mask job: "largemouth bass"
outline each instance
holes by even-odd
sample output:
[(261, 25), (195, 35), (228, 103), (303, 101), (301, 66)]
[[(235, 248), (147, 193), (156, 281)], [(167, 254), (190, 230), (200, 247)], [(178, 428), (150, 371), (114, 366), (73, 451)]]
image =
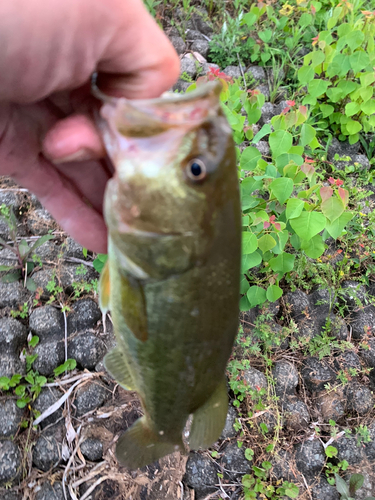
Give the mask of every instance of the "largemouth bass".
[(189, 415), (193, 416), (189, 439), (190, 449), (206, 448), (217, 440), (225, 424), (228, 405), (225, 370), (237, 330), (238, 322), (241, 228), (239, 190), (235, 151), (231, 130), (222, 112), (219, 98), (221, 86), (218, 82), (211, 82), (191, 93), (144, 101), (108, 98), (101, 110), (103, 136), (109, 156), (115, 168), (115, 175), (108, 183), (105, 196), (105, 217), (109, 233), (108, 260), (100, 281), (100, 299), (102, 310), (111, 310), (117, 345), (105, 358), (105, 367), (121, 386), (139, 394), (144, 414), (118, 440), (116, 451), (119, 462), (131, 468), (141, 467), (177, 450), (184, 451), (182, 434)]

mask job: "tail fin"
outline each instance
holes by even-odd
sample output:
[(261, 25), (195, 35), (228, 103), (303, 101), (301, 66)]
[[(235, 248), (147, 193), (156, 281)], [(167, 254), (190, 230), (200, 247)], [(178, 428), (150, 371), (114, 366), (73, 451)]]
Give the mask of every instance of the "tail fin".
[(145, 415), (134, 423), (120, 438), (116, 447), (116, 457), (121, 464), (132, 469), (140, 468), (144, 466), (152, 463), (162, 457), (175, 452), (185, 450), (181, 438), (180, 443), (171, 443), (162, 439), (162, 434), (159, 435), (149, 428)]

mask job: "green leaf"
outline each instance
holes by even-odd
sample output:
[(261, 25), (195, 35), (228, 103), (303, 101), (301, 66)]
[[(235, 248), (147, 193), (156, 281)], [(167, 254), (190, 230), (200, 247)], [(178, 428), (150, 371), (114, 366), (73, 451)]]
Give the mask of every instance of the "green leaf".
[(37, 285), (33, 278), (27, 277), (26, 282), (26, 287), (29, 291), (33, 292), (36, 291), (37, 287)]
[(330, 82), (319, 79), (314, 79), (309, 83), (308, 88), (308, 93), (311, 97), (316, 98), (320, 97), (320, 96), (326, 92), (330, 84)]
[(275, 254), (280, 254), (283, 250), (288, 240), (289, 236), (289, 232), (285, 229), (283, 231), (273, 232), (271, 234), (277, 242), (276, 246), (271, 251)]
[(341, 100), (345, 95), (344, 91), (342, 89), (335, 87), (337, 88), (329, 88), (326, 93), (326, 94), (333, 103), (335, 103)]
[(367, 116), (375, 114), (375, 99), (370, 99), (372, 100), (368, 100), (368, 101), (361, 104), (361, 109)]
[(39, 337), (35, 335), (34, 335), (28, 343), (30, 347), (34, 348), (37, 345), (39, 341)]
[[(373, 95), (373, 88), (371, 87), (364, 87), (366, 88), (362, 88), (359, 90), (359, 94), (364, 102), (368, 101)], [(373, 113), (368, 113), (371, 114)]]
[(303, 13), (300, 18), (298, 24), (303, 28), (310, 26), (312, 23), (312, 15), (308, 13)]
[(368, 71), (370, 72), (362, 73), (361, 72), (360, 78), (361, 86), (363, 87), (367, 87), (372, 84), (375, 80), (375, 75), (374, 71)]
[(260, 254), (257, 251), (253, 252), (255, 253), (242, 255), (241, 264), (241, 272), (244, 273), (248, 271), (250, 269), (257, 266), (262, 262), (262, 258)]
[(249, 254), (254, 253), (258, 246), (258, 241), (256, 235), (250, 232), (243, 232), (242, 235), (242, 254)]
[(362, 125), (358, 122), (354, 120), (350, 119), (345, 125), (347, 130), (350, 135), (353, 135), (357, 133), (361, 130), (362, 130)]
[(366, 69), (370, 64), (370, 59), (367, 53), (362, 51), (358, 51), (353, 54), (349, 56), (349, 61), (352, 69), (355, 74), (361, 71)]
[(242, 155), (241, 153), (240, 166), (241, 170), (247, 171), (251, 171), (255, 169), (257, 166), (258, 160), (261, 159), (261, 154), (257, 148), (250, 146), (243, 150)]
[(270, 250), (276, 246), (276, 242), (274, 238), (270, 235), (268, 234), (263, 235), (258, 241), (258, 246), (262, 251), (264, 253)]
[(60, 375), (66, 371), (72, 370), (76, 368), (76, 360), (72, 359), (67, 359), (66, 362), (54, 369), (54, 374), (56, 377)]
[(364, 475), (360, 474), (353, 473), (350, 478), (349, 483), (349, 489), (350, 495), (354, 495), (357, 490), (361, 488), (364, 482)]
[(270, 124), (265, 124), (260, 130), (254, 137), (252, 141), (253, 145), (254, 144), (258, 143), (261, 139), (272, 132), (272, 128), (271, 128)]
[(279, 299), (282, 295), (283, 294), (282, 290), (279, 286), (275, 285), (270, 285), (267, 289), (266, 293), (266, 297), (269, 302), (274, 302)]
[(341, 199), (338, 199), (335, 195), (322, 202), (321, 207), (322, 212), (327, 218), (331, 223), (341, 216), (344, 211), (344, 205)]
[(255, 13), (251, 12), (249, 12), (243, 16), (241, 22), (241, 24), (245, 24), (249, 27), (253, 26), (254, 25), (258, 18), (258, 17)]
[(286, 252), (284, 252), (275, 257), (271, 259), (270, 258), (269, 264), (270, 268), (275, 272), (281, 273), (284, 274), (291, 271), (294, 267), (295, 255), (290, 254)]
[(288, 200), (286, 208), (286, 218), (289, 219), (293, 219), (299, 217), (304, 207), (304, 201), (299, 199), (295, 199), (293, 198)]
[(4, 283), (12, 283), (18, 281), (21, 277), (21, 270), (18, 270), (7, 274), (1, 278), (1, 281)]
[(96, 258), (94, 259), (93, 264), (94, 269), (98, 272), (101, 273), (102, 270), (107, 260), (108, 256), (107, 254), (98, 254)]
[(302, 212), (300, 216), (297, 218), (289, 220), (293, 229), (300, 238), (304, 240), (310, 240), (314, 236), (324, 229), (326, 225), (326, 218), (323, 214), (316, 212)]
[(26, 240), (22, 239), (18, 247), (21, 258), (22, 258), (26, 257), (31, 249), (30, 249)]
[(314, 139), (316, 135), (316, 132), (312, 126), (308, 124), (304, 123), (302, 126), (301, 130), (300, 139), (300, 143), (303, 147), (304, 146), (308, 145)]
[(246, 294), (246, 293), (250, 286), (248, 281), (245, 275), (242, 274), (240, 280), (240, 293), (241, 295)]
[(337, 76), (344, 78), (348, 72), (351, 68), (349, 59), (347, 55), (341, 54), (337, 54), (332, 61), (328, 66), (326, 73), (327, 77), (333, 78)]
[(327, 221), (326, 228), (325, 228), (332, 238), (336, 239), (341, 235), (343, 230), (348, 222), (352, 219), (354, 213), (346, 212), (333, 222)]
[(348, 45), (352, 51), (353, 51), (360, 46), (361, 46), (365, 36), (363, 32), (358, 30), (353, 30), (340, 38), (338, 42), (336, 47), (337, 51), (341, 51), (345, 46), (346, 45)]
[(278, 169), (282, 168), (289, 164), (290, 162), (294, 163), (300, 167), (303, 163), (303, 159), (301, 155), (288, 153), (283, 153), (283, 154), (277, 157), (275, 162)]
[(330, 105), (326, 104), (322, 104), (320, 105), (320, 109), (322, 112), (323, 118), (325, 118), (329, 116), (333, 113), (334, 109), (334, 107)]
[(14, 269), (14, 266), (8, 265), (0, 265), (0, 271), (6, 271)]
[(271, 182), (269, 187), (273, 194), (279, 202), (282, 205), (290, 196), (293, 190), (294, 184), (292, 179), (283, 177), (279, 177)]
[(314, 71), (313, 67), (309, 66), (302, 66), (298, 71), (298, 77), (299, 81), (302, 85), (306, 85), (313, 80), (315, 74)]
[(350, 496), (349, 495), (349, 488), (346, 482), (336, 473), (333, 475), (335, 476), (336, 486), (337, 491), (342, 495)]
[(253, 287), (250, 287), (247, 293), (247, 297), (252, 308), (253, 307), (262, 304), (266, 301), (266, 290), (260, 287), (256, 286), (251, 286)]
[(248, 311), (252, 308), (251, 307), (248, 299), (246, 295), (245, 295), (241, 297), (239, 305), (239, 308), (241, 312)]
[(335, 457), (337, 456), (338, 452), (337, 448), (336, 448), (332, 446), (328, 446), (325, 448), (325, 452), (326, 456), (330, 458)]
[(358, 103), (356, 102), (351, 102), (345, 105), (345, 114), (348, 116), (352, 116), (356, 114), (360, 111), (360, 107)]
[(263, 42), (267, 43), (271, 40), (272, 36), (272, 30), (268, 29), (266, 29), (266, 30), (258, 32), (258, 36)]
[(269, 144), (274, 158), (284, 153), (287, 153), (291, 147), (293, 143), (293, 136), (288, 132), (284, 130), (278, 130), (271, 133), (269, 137)]
[(318, 234), (319, 235), (315, 235), (312, 239), (306, 241), (306, 240), (301, 239), (301, 247), (304, 251), (308, 257), (315, 259), (319, 258), (324, 252), (325, 248), (324, 243), (322, 237)]

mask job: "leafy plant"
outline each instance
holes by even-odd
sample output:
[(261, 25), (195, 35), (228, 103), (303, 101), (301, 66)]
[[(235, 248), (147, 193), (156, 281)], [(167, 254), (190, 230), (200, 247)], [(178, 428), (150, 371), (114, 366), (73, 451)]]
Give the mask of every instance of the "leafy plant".
[(247, 474), (242, 477), (242, 482), (244, 493), (244, 499), (247, 500), (255, 499), (259, 497), (259, 495), (272, 500), (281, 499), (285, 496), (289, 498), (297, 498), (299, 494), (299, 488), (294, 484), (284, 480), (279, 486), (274, 486), (268, 482), (267, 478), (268, 472), (272, 467), (271, 463), (267, 461), (262, 461), (262, 467), (252, 466), (253, 474)]
[(356, 20), (351, 16), (349, 4), (342, 4), (334, 8), (332, 15), (327, 22), (327, 29), (318, 33), (313, 42), (314, 49), (304, 57), (304, 64), (298, 71), (298, 78), (300, 83), (307, 86), (307, 94), (302, 103), (312, 105), (312, 117), (320, 118), (316, 125), (323, 129), (330, 129), (342, 140), (348, 139), (351, 144), (355, 143), (360, 139), (359, 132), (369, 133), (375, 131), (375, 100), (373, 96), (375, 76), (373, 69), (375, 62), (375, 13), (363, 13)]
[[(340, 493), (340, 500), (355, 500), (354, 496), (357, 490), (358, 490), (362, 487), (364, 480), (364, 476), (361, 474), (352, 474), (349, 481), (349, 484), (337, 474), (335, 473), (336, 490)], [(370, 496), (365, 498), (364, 500), (375, 500), (375, 497)]]

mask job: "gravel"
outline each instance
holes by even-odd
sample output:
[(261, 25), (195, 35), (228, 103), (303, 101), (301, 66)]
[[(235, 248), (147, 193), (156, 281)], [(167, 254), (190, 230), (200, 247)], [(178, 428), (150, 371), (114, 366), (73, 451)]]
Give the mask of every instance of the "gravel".
[(304, 382), (308, 389), (312, 392), (317, 392), (323, 390), (327, 384), (332, 382), (336, 379), (336, 375), (333, 369), (329, 366), (325, 360), (320, 360), (314, 357), (310, 357), (305, 360), (301, 373)]
[(78, 365), (82, 368), (86, 368), (91, 370), (95, 368), (95, 366), (103, 357), (107, 350), (104, 342), (94, 335), (88, 332), (87, 333), (81, 334), (75, 337), (69, 342), (68, 349), (68, 357), (76, 360)]
[(79, 417), (89, 412), (98, 408), (104, 404), (109, 394), (107, 389), (101, 385), (93, 382), (87, 384), (78, 390), (74, 401), (74, 405), (76, 408), (76, 416)]
[(194, 40), (194, 41), (191, 45), (190, 49), (195, 52), (197, 52), (203, 56), (203, 57), (207, 58), (207, 57), (209, 50), (209, 43), (207, 40), (203, 39), (204, 40)]
[(194, 488), (196, 500), (202, 499), (207, 495), (216, 491), (217, 489), (216, 485), (218, 481), (216, 468), (209, 458), (198, 453), (190, 452), (186, 465), (186, 472), (184, 478), (184, 480), (190, 488)]
[(364, 415), (370, 411), (374, 406), (374, 396), (369, 388), (354, 381), (348, 383), (344, 390), (347, 400), (347, 409), (352, 412), (359, 415)]
[(241, 71), (239, 66), (227, 66), (223, 71), (225, 74), (233, 78), (234, 79), (243, 77), (242, 76)]
[(251, 467), (252, 461), (246, 460), (245, 454), (244, 447), (239, 448), (236, 441), (227, 445), (222, 455), (220, 463), (224, 469), (224, 476), (231, 480), (235, 480), (235, 479), (251, 472)]
[(2, 317), (4, 318), (0, 318), (0, 347), (1, 351), (13, 352), (14, 353), (26, 344), (27, 336), (27, 331), (25, 326), (20, 322), (15, 319), (7, 317)]
[(27, 227), (30, 232), (34, 235), (41, 236), (47, 234), (49, 230), (56, 228), (56, 223), (50, 214), (44, 208), (40, 208), (33, 211), (29, 212), (26, 222)]
[(372, 305), (358, 311), (354, 311), (351, 316), (350, 324), (352, 328), (352, 337), (355, 339), (361, 339), (365, 337), (370, 330), (371, 332), (375, 324), (375, 307)]
[(264, 83), (266, 80), (266, 74), (263, 68), (259, 66), (252, 66), (245, 72), (251, 74), (257, 84), (262, 83)]
[(180, 74), (186, 73), (189, 77), (194, 78), (196, 75), (196, 65), (194, 61), (190, 56), (191, 55), (186, 55), (188, 56), (184, 56), (181, 60), (180, 67)]
[(50, 305), (44, 306), (36, 309), (30, 314), (29, 325), (31, 330), (34, 334), (39, 336), (40, 341), (47, 340), (60, 340), (64, 339), (65, 332), (64, 321), (64, 317), (61, 311)]
[(56, 368), (65, 362), (65, 349), (63, 341), (55, 342), (44, 342), (36, 346), (33, 352), (39, 356), (36, 359), (33, 364), (33, 368), (41, 374), (47, 376), (52, 375), (55, 368)]
[(245, 382), (246, 380), (247, 385), (250, 389), (259, 391), (263, 388), (267, 388), (267, 380), (264, 374), (258, 370), (254, 368), (250, 367), (243, 372), (243, 377)]
[(355, 465), (361, 462), (365, 457), (362, 447), (357, 446), (357, 440), (355, 436), (351, 436), (347, 437), (343, 436), (335, 442), (334, 446), (338, 451), (337, 457), (339, 461), (345, 460), (351, 465)]
[(335, 486), (329, 484), (327, 480), (323, 477), (321, 477), (319, 483), (314, 485), (312, 489), (312, 496), (313, 500), (340, 500), (340, 496)]
[(322, 393), (319, 393), (316, 403), (317, 415), (322, 418), (324, 422), (328, 422), (331, 418), (336, 421), (343, 417), (345, 413), (346, 402), (342, 390), (337, 389), (334, 391), (330, 391)]
[(312, 441), (305, 441), (296, 445), (295, 448), (295, 458), (297, 467), (300, 472), (308, 477), (312, 478), (313, 477), (320, 472), (324, 465), (325, 461), (325, 454), (323, 446), (319, 440)]
[(5, 400), (0, 400), (0, 438), (14, 436), (22, 419), (24, 411), (17, 407), (16, 400), (12, 399)]
[(21, 361), (19, 357), (14, 354), (5, 352), (0, 354), (0, 377), (6, 377), (11, 378), (15, 374), (24, 374), (26, 368), (25, 363)]
[(88, 438), (82, 443), (80, 448), (82, 453), (86, 459), (93, 461), (98, 461), (102, 459), (103, 453), (103, 445), (99, 439), (93, 438)]
[(41, 435), (38, 439), (33, 449), (32, 457), (34, 466), (43, 471), (46, 472), (53, 468), (58, 466), (61, 460), (61, 446), (53, 435)]
[(291, 429), (297, 431), (304, 429), (306, 429), (310, 421), (310, 416), (309, 411), (305, 403), (297, 398), (296, 396), (288, 396), (283, 400), (282, 407), (283, 411), (285, 420), (285, 425)]
[(227, 417), (226, 420), (220, 439), (227, 439), (235, 437), (237, 434), (233, 426), (238, 415), (236, 410), (231, 404), (228, 409)]
[[(53, 387), (43, 387), (38, 397), (32, 405), (34, 410), (36, 410), (42, 413), (54, 404), (63, 394), (57, 389)], [(61, 406), (60, 408), (40, 423), (41, 429), (55, 422), (62, 417), (63, 412), (63, 408)]]
[(295, 389), (298, 384), (299, 379), (297, 370), (294, 365), (286, 361), (282, 360), (276, 362), (272, 372), (275, 379), (275, 391), (277, 396), (282, 397), (287, 394), (295, 394)]
[(99, 320), (101, 319), (102, 315), (99, 307), (95, 301), (89, 298), (77, 300), (72, 306), (71, 311), (67, 317), (67, 321), (69, 334), (83, 330), (88, 329), (94, 328)]
[[(53, 485), (47, 481), (42, 484), (40, 489), (35, 496), (35, 500), (65, 500), (62, 484), (58, 482), (53, 481)], [(68, 491), (67, 492), (68, 498), (70, 498)]]
[(368, 349), (366, 349), (362, 347), (360, 348), (359, 353), (361, 357), (364, 361), (367, 367), (371, 368), (375, 368), (375, 338), (369, 338), (367, 342)]
[(19, 478), (21, 470), (21, 455), (20, 451), (18, 447), (14, 442), (8, 440), (0, 441), (0, 486), (4, 486), (6, 483), (10, 483), (15, 481)]
[(9, 308), (17, 309), (17, 307), (27, 301), (28, 297), (28, 293), (27, 291), (20, 282), (4, 283), (0, 281), (0, 308), (11, 307)]
[(181, 55), (186, 52), (186, 45), (182, 37), (178, 36), (174, 36), (170, 38), (170, 40), (173, 46), (178, 54)]

